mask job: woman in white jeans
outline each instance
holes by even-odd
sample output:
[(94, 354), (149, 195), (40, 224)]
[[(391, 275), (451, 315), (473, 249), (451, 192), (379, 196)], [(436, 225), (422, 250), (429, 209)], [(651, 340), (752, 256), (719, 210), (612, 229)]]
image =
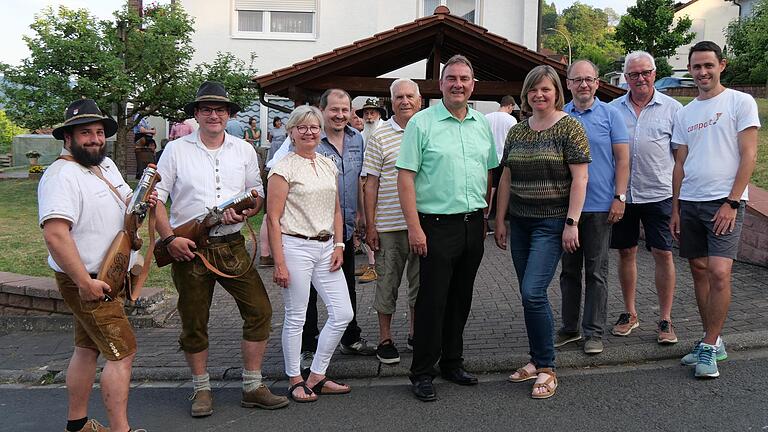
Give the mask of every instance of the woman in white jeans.
[[(271, 168), (269, 175), (267, 217), (269, 238), (274, 262), (274, 281), (283, 288), (285, 315), (282, 337), (285, 370), (290, 382), (289, 395), (295, 402), (311, 402), (317, 399), (317, 394), (342, 394), (351, 392), (350, 386), (327, 379), (325, 373), (333, 353), (353, 315), (352, 309), (344, 275), (340, 269), (343, 261), (343, 225), (337, 190), (337, 169), (332, 161), (316, 152), (323, 126), (323, 117), (317, 108), (301, 105), (291, 113), (286, 126), (296, 149)], [(327, 307), (328, 319), (319, 335), (318, 346), (306, 383), (302, 378), (300, 368), (301, 337), (310, 291), (311, 282)]]

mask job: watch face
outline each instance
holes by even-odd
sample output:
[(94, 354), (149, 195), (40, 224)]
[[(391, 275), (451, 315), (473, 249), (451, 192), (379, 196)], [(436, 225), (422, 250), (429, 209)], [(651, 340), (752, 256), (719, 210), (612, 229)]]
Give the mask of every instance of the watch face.
[(569, 217), (569, 218), (566, 219), (566, 224), (571, 226), (575, 225), (575, 223), (574, 219)]

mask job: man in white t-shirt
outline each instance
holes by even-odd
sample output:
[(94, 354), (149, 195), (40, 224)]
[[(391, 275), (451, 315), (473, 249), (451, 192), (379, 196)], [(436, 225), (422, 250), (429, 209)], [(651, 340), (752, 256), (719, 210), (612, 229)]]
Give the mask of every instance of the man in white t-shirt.
[[(74, 351), (67, 370), (66, 383), (68, 394), (68, 421), (65, 431), (106, 431), (111, 430), (87, 416), (89, 398), (97, 370), (97, 361), (100, 354), (106, 361), (100, 379), (102, 396), (112, 431), (128, 431), (127, 406), (132, 364), (137, 349), (135, 335), (124, 311), (125, 286), (111, 286), (96, 277), (115, 236), (122, 229), (130, 190), (113, 161), (105, 156), (107, 138), (117, 133), (117, 122), (102, 114), (95, 102), (89, 98), (71, 102), (66, 111), (66, 122), (52, 131), (54, 138), (65, 141), (61, 155), (46, 171), (38, 185), (39, 220), (49, 252), (48, 263), (55, 273), (56, 283), (63, 299), (72, 312), (74, 320)], [(131, 265), (137, 256), (134, 252), (130, 258)]]
[[(515, 101), (513, 96), (507, 95), (502, 98), (500, 102), (500, 108), (495, 112), (489, 113), (485, 115), (489, 122), (495, 142), (498, 160), (501, 161), (508, 132), (517, 122), (512, 112), (519, 109)], [(500, 180), (504, 165), (502, 161), (496, 169), (492, 170), (492, 180), (491, 201), (486, 218), (495, 211), (495, 201), (496, 189)], [(492, 230), (489, 234), (493, 234)]]
[(748, 197), (747, 186), (756, 161), (759, 122), (757, 106), (752, 96), (724, 87), (720, 82), (720, 75), (726, 66), (720, 47), (711, 41), (701, 41), (689, 50), (688, 68), (699, 90), (698, 97), (677, 113), (672, 140), (678, 147), (673, 175), (673, 197), (670, 230), (674, 238), (680, 241), (680, 256), (689, 259), (698, 307), (704, 329), (704, 337), (680, 362), (685, 365), (695, 365), (695, 377), (700, 378), (715, 378), (719, 376), (717, 362), (727, 358), (724, 344), (720, 336), (726, 319), (731, 297), (731, 268), (737, 254), (745, 207)]

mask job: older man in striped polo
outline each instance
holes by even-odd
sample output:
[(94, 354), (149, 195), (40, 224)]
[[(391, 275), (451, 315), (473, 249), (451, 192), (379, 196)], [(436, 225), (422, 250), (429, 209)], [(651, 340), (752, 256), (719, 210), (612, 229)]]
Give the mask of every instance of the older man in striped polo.
[(364, 158), (364, 169), (368, 177), (365, 183), (364, 202), (367, 228), (366, 241), (375, 253), (376, 271), (379, 276), (376, 287), (374, 305), (379, 317), (379, 343), (376, 354), (382, 363), (395, 364), (401, 360), (391, 334), (391, 322), (395, 309), (400, 281), (407, 264), (408, 298), (410, 315), (409, 346), (413, 333), (413, 323), (414, 307), (419, 284), (419, 259), (410, 249), (406, 222), (400, 205), (397, 187), (397, 171), (395, 164), (399, 155), (401, 142), (407, 122), (421, 107), (422, 101), (418, 85), (410, 79), (397, 79), (391, 84), (390, 91), (394, 115), (377, 129), (368, 140)]

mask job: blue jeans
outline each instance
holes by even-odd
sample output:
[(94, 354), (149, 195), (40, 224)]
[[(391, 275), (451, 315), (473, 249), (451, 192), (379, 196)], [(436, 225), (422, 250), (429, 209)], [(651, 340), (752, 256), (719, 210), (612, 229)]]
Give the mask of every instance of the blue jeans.
[(555, 355), (554, 344), (554, 325), (553, 316), (547, 293), (548, 287), (554, 275), (562, 254), (561, 240), (565, 220), (560, 218), (525, 218), (512, 216), (510, 220), (510, 226), (508, 242), (521, 292), (530, 351), (531, 361), (537, 368), (553, 368)]

